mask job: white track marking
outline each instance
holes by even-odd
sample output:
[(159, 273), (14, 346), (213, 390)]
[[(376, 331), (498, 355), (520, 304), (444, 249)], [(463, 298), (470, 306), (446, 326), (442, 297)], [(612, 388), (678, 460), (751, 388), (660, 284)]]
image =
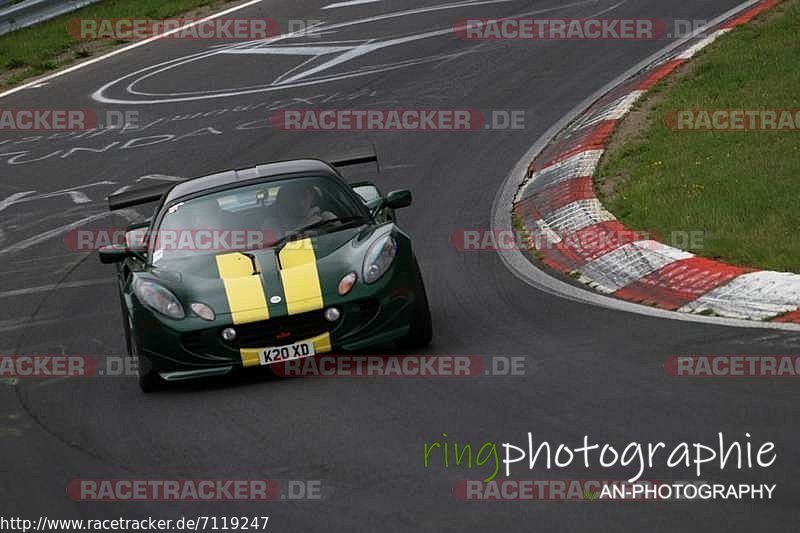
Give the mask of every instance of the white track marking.
[[(332, 74), (306, 79), (309, 75), (318, 74), (376, 50), (429, 38), (450, 34), (455, 31), (454, 27), (380, 41), (365, 39), (359, 44), (353, 44), (347, 51), (325, 63), (289, 77), (285, 73), (271, 82), (255, 86), (205, 91), (164, 93), (148, 93), (136, 90), (135, 86), (159, 74), (217, 55), (253, 53), (262, 55), (274, 53), (260, 49), (288, 38), (301, 37), (318, 37), (334, 30), (403, 17), (444, 10), (513, 2), (518, 0), (470, 0), (452, 3), (398, 11), (330, 25), (319, 25), (307, 30), (279, 36), (267, 40), (241, 43), (174, 59), (146, 67), (105, 84), (91, 95), (94, 100), (107, 104), (136, 105), (149, 105), (211, 99), (262, 93), (304, 87), (377, 74), (408, 67), (442, 60), (454, 54), (448, 54), (413, 59), (396, 63), (379, 65), (366, 69), (361, 68), (338, 74)], [(596, 4), (596, 0), (581, 0), (573, 2), (529, 12), (528, 15), (559, 11), (573, 7)], [(107, 90), (127, 82), (125, 89), (129, 95), (150, 99), (112, 98), (105, 95)], [(321, 47), (320, 51), (334, 53), (328, 48), (317, 41), (304, 46), (300, 44), (291, 45), (300, 48), (298, 52), (305, 52), (308, 47)], [(279, 50), (280, 55), (286, 51), (286, 47), (276, 46)]]
[(50, 284), (14, 290), (4, 291), (0, 291), (0, 298), (5, 298), (21, 296), (45, 292), (50, 292), (56, 290), (78, 288), (101, 285), (110, 284), (115, 282), (114, 278), (106, 278), (104, 279), (97, 279)]
[[(149, 72), (128, 85), (126, 89), (131, 94), (142, 96), (160, 96), (157, 94), (134, 91), (133, 86), (153, 76), (186, 64), (216, 55), (253, 53), (258, 54), (269, 54), (271, 50), (262, 47), (291, 38), (306, 36), (315, 37), (334, 30), (407, 16), (458, 8), (512, 2), (516, 0), (467, 0), (462, 2), (411, 9), (383, 14), (350, 21), (312, 28), (259, 41), (230, 45), (214, 51), (196, 54), (175, 59), (134, 72), (105, 85), (92, 95), (95, 100), (105, 103), (138, 104), (151, 104), (208, 99), (272, 91), (299, 87), (387, 71), (425, 62), (419, 59), (364, 72), (360, 70), (335, 76), (300, 83), (296, 81), (292, 83), (286, 81), (284, 75), (278, 77), (273, 83), (254, 88), (246, 88), (230, 91), (210, 91), (206, 93), (174, 93), (162, 95), (162, 100), (137, 101), (113, 99), (103, 97), (103, 92), (110, 87), (124, 80), (142, 73)], [(351, 53), (353, 59), (371, 51), (363, 48), (366, 44), (372, 44), (374, 49), (383, 48), (390, 45), (377, 46), (381, 42), (373, 43), (365, 39), (345, 49), (344, 53)], [(308, 45), (319, 49), (326, 54), (333, 53), (331, 47), (321, 47), (319, 42)], [(541, 12), (560, 10), (567, 6), (560, 6), (541, 10)], [(309, 55), (303, 45), (295, 45), (303, 55)], [(574, 4), (590, 3), (594, 0), (585, 0)], [(448, 28), (443, 34), (451, 33), (454, 29)], [(328, 69), (342, 61), (328, 64)], [(281, 49), (287, 47), (278, 47), (278, 53), (282, 55)], [(305, 77), (307, 73), (295, 76)], [(432, 36), (426, 35), (419, 38), (427, 38)], [(358, 50), (362, 53), (352, 53)]]
[(54, 79), (118, 55), (195, 26), (202, 24), (206, 22), (240, 10), (261, 2), (263, 0), (250, 0), (249, 2), (230, 8), (164, 33), (123, 47), (97, 57), (77, 64), (0, 93), (0, 99), (23, 90), (39, 86)]
[(222, 52), (227, 55), (289, 55), (300, 56), (304, 55), (313, 56), (318, 56), (335, 53), (340, 53), (352, 50), (354, 46), (321, 46), (313, 45), (296, 45), (276, 46), (268, 48), (262, 48), (233, 49)]
[(0, 255), (15, 253), (26, 249), (65, 233), (109, 216), (112, 212), (105, 212), (88, 216), (80, 219), (72, 223), (65, 225), (46, 231), (2, 249), (0, 249)]
[[(54, 316), (51, 318), (42, 318), (34, 320), (30, 317), (25, 317), (21, 319), (4, 321), (0, 321), (0, 333), (4, 333), (19, 330), (31, 328), (39, 328), (44, 325), (55, 324), (59, 323), (63, 324), (65, 320), (64, 316)], [(73, 314), (68, 317), (69, 320), (79, 320), (88, 318), (101, 319), (108, 317), (99, 313), (95, 313), (87, 315), (83, 314), (77, 315)]]
[[(0, 250), (0, 256), (21, 251), (41, 243), (72, 230), (102, 219), (112, 215), (112, 211), (108, 211), (88, 216), (71, 223), (43, 232), (7, 247)], [(129, 222), (133, 222), (141, 218), (141, 215), (130, 209), (123, 209), (113, 212), (125, 217)]]
[(91, 202), (90, 198), (80, 190), (98, 186), (107, 185), (116, 185), (113, 181), (104, 180), (99, 182), (82, 185), (70, 188), (31, 196), (29, 196), (37, 191), (28, 191), (21, 193), (16, 193), (1, 201), (0, 202), (0, 212), (13, 205), (38, 200), (51, 198), (59, 196), (69, 196), (74, 204), (83, 204)]
[(19, 202), (27, 196), (35, 193), (37, 191), (25, 191), (23, 192), (15, 193), (8, 197), (0, 201), (0, 211), (2, 211), (14, 204)]
[(358, 5), (376, 3), (384, 0), (348, 0), (350, 1), (345, 1), (333, 3), (322, 7), (321, 9), (325, 10), (344, 7), (348, 7)]

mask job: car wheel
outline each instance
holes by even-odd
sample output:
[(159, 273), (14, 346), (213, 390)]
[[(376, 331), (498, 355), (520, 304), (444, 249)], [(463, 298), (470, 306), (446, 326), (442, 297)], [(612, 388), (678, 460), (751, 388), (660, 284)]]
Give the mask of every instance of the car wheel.
[[(146, 372), (139, 371), (139, 375), (138, 380), (140, 388), (144, 393), (149, 393), (164, 389), (166, 384), (166, 382), (160, 377), (156, 371), (151, 369)], [(141, 365), (141, 358), (138, 359)]]
[(161, 377), (153, 371), (151, 371), (146, 374), (139, 376), (139, 385), (142, 392), (149, 393), (164, 389), (165, 383)]
[(133, 356), (133, 351), (131, 339), (131, 318), (128, 314), (128, 308), (125, 304), (125, 300), (120, 291), (119, 296), (119, 305), (122, 316), (122, 329), (125, 333), (125, 350), (131, 358)]
[(129, 347), (132, 357), (136, 358), (138, 374), (138, 382), (141, 390), (145, 393), (151, 393), (163, 389), (166, 383), (153, 368), (149, 360), (139, 354), (133, 333), (131, 331), (131, 343)]
[(417, 264), (417, 286), (415, 292), (415, 300), (413, 308), (413, 317), (408, 334), (396, 341), (396, 344), (403, 349), (420, 349), (430, 344), (433, 335), (432, 328), (432, 321), (426, 292), (421, 273)]

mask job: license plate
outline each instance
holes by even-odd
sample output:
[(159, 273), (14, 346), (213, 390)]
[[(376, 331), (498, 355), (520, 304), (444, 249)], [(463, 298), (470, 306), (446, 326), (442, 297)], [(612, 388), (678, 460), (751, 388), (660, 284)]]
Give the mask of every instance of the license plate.
[(313, 342), (305, 341), (283, 346), (265, 348), (259, 354), (261, 365), (269, 365), (282, 362), (314, 356), (315, 350)]

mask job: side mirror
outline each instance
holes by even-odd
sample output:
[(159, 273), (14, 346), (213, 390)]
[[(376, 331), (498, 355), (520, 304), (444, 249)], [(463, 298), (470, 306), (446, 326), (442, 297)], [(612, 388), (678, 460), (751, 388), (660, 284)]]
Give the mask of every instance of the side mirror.
[(388, 193), (385, 199), (385, 206), (386, 206), (392, 209), (398, 209), (410, 206), (412, 202), (412, 193), (408, 190), (396, 190)]
[(137, 226), (126, 231), (125, 238), (127, 249), (134, 254), (142, 255), (147, 253), (148, 226)]
[(373, 209), (382, 203), (383, 199), (379, 189), (373, 184), (366, 182), (363, 182), (352, 185), (353, 190), (362, 200), (368, 208)]
[(125, 233), (125, 243), (113, 244), (101, 247), (98, 251), (101, 263), (108, 264), (118, 263), (123, 261), (129, 257), (134, 257), (146, 262), (148, 227), (144, 225), (130, 227)]
[(99, 248), (98, 252), (101, 263), (108, 264), (118, 263), (124, 261), (129, 255), (129, 251), (126, 245), (122, 244), (113, 244), (105, 246)]

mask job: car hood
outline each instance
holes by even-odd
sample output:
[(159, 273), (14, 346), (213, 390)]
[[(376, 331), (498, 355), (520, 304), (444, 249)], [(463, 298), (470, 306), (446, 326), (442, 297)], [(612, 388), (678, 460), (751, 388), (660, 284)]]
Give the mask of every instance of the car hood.
[(279, 250), (272, 248), (239, 252), (226, 252), (163, 260), (149, 272), (177, 295), (187, 308), (193, 301), (210, 305), (217, 315), (233, 315), (233, 323), (246, 323), (288, 314), (296, 314), (324, 308), (324, 302), (337, 297), (337, 287), (342, 276), (353, 271), (360, 272), (364, 254), (374, 235), (372, 227), (360, 226), (289, 242)]

